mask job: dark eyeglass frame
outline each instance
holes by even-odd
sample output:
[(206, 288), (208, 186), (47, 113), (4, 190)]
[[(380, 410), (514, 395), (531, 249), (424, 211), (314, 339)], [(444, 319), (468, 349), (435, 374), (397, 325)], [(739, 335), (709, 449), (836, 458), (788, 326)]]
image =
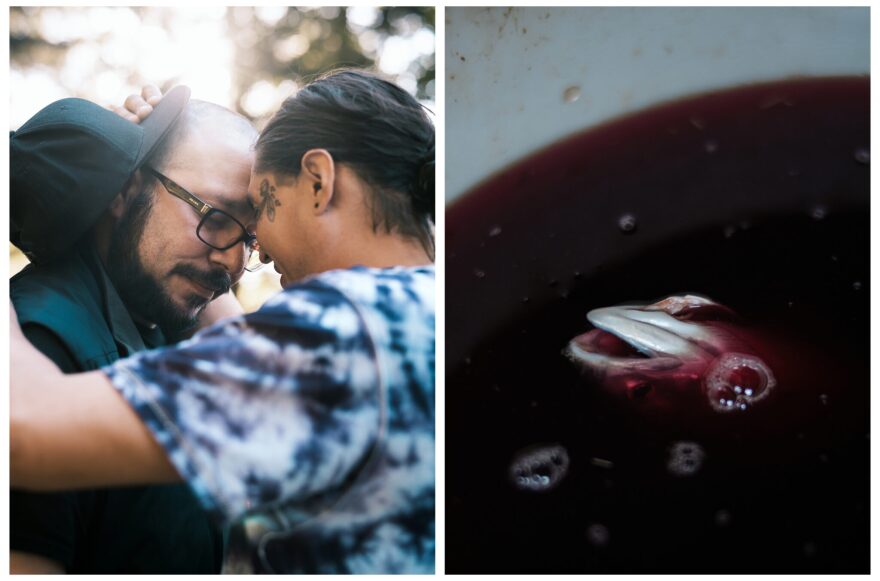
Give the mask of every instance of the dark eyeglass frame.
[[(166, 176), (150, 167), (144, 165), (143, 169), (158, 179), (169, 193), (184, 201), (197, 211), (201, 217), (196, 233), (200, 241), (212, 248), (223, 251), (229, 249), (242, 242), (253, 252), (259, 249), (255, 235), (247, 231), (246, 227), (232, 215), (205, 202)], [(210, 215), (218, 213), (230, 219), (240, 227), (243, 233), (238, 239), (225, 246), (218, 246), (203, 239), (200, 232), (203, 225)]]

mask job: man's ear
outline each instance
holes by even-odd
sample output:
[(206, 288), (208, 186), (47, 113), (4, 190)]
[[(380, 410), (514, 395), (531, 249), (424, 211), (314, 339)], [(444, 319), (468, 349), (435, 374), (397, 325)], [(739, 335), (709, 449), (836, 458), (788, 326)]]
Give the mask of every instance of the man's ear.
[(309, 194), (311, 204), (315, 213), (323, 213), (331, 203), (335, 190), (335, 163), (330, 153), (324, 149), (313, 149), (306, 152), (302, 158), (302, 166), (298, 181), (302, 181), (302, 186)]
[(124, 185), (121, 191), (115, 196), (107, 210), (111, 216), (117, 219), (121, 217), (132, 200), (139, 194), (143, 187), (144, 183), (143, 173), (139, 170), (134, 172), (127, 182)]

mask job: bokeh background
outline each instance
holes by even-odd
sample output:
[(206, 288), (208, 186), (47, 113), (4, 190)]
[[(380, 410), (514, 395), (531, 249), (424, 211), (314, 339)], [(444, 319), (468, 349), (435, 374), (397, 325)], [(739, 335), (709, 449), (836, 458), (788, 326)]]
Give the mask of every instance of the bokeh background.
[[(144, 84), (156, 84), (164, 90), (179, 83), (190, 86), (193, 97), (223, 105), (250, 118), (260, 130), (282, 101), (315, 76), (341, 66), (369, 67), (394, 81), (432, 110), (435, 97), (435, 8), (318, 7), (300, 8), (274, 6), (268, 7), (10, 7), (10, 130), (15, 130), (47, 104), (65, 97), (80, 97), (105, 105), (122, 104), (127, 94), (138, 93)], [(246, 273), (235, 291), (247, 311), (252, 311), (281, 287), (273, 268), (264, 268), (256, 273)], [(10, 274), (15, 274), (28, 263), (22, 254), (10, 244)]]

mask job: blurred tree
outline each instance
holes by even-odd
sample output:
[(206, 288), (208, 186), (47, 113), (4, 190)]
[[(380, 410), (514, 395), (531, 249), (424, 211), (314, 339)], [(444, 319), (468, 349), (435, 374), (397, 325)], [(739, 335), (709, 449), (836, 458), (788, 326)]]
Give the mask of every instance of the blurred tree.
[[(423, 101), (434, 101), (435, 60), (433, 47), (435, 11), (433, 7), (356, 7), (233, 7), (212, 9), (222, 24), (226, 40), (232, 48), (232, 71), (225, 71), (231, 77), (232, 91), (230, 107), (256, 121), (273, 112), (282, 99), (316, 76), (344, 65), (377, 69)], [(164, 40), (176, 42), (175, 31), (185, 36), (188, 22), (200, 23), (210, 18), (181, 9), (154, 7), (114, 8), (82, 7), (11, 7), (10, 12), (10, 56), (13, 72), (39, 71), (50, 76), (59, 93), (95, 99), (103, 97), (91, 85), (103, 75), (105, 82), (111, 74), (118, 84), (135, 89), (149, 81), (165, 88), (188, 80), (172, 67), (147, 67), (152, 70), (169, 70), (163, 78), (147, 78), (151, 71), (143, 70), (147, 52)], [(216, 59), (201, 63), (201, 67), (222, 66)], [(157, 30), (161, 33), (152, 41), (142, 39)], [(186, 46), (191, 52), (199, 47)]]
[[(255, 110), (244, 102), (251, 89), (264, 82), (276, 87), (286, 82), (288, 92), (326, 71), (345, 66), (382, 69), (382, 50), (397, 50), (388, 39), (411, 38), (419, 32), (430, 31), (433, 41), (434, 23), (434, 7), (410, 8), (349, 9), (333, 7), (302, 9), (288, 8), (282, 13), (261, 13), (261, 8), (235, 7), (227, 11), (226, 19), (229, 33), (236, 47), (234, 81), (239, 98), (236, 107), (243, 113), (255, 116)], [(434, 100), (434, 53), (423, 55), (410, 49), (410, 59), (405, 69), (386, 71), (419, 99)], [(361, 11), (352, 15), (352, 9)]]

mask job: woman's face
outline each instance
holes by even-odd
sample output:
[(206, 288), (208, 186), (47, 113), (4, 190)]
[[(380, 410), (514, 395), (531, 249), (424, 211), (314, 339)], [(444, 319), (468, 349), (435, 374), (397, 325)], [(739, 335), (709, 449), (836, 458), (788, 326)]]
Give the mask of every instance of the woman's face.
[(320, 251), (316, 243), (314, 214), (310, 211), (312, 203), (310, 197), (301, 193), (295, 178), (284, 176), (284, 178), (268, 173), (252, 173), (247, 198), (256, 211), (256, 234), (261, 250), (261, 260), (273, 261), (275, 270), (282, 275), (281, 286), (288, 286), (313, 273)]

